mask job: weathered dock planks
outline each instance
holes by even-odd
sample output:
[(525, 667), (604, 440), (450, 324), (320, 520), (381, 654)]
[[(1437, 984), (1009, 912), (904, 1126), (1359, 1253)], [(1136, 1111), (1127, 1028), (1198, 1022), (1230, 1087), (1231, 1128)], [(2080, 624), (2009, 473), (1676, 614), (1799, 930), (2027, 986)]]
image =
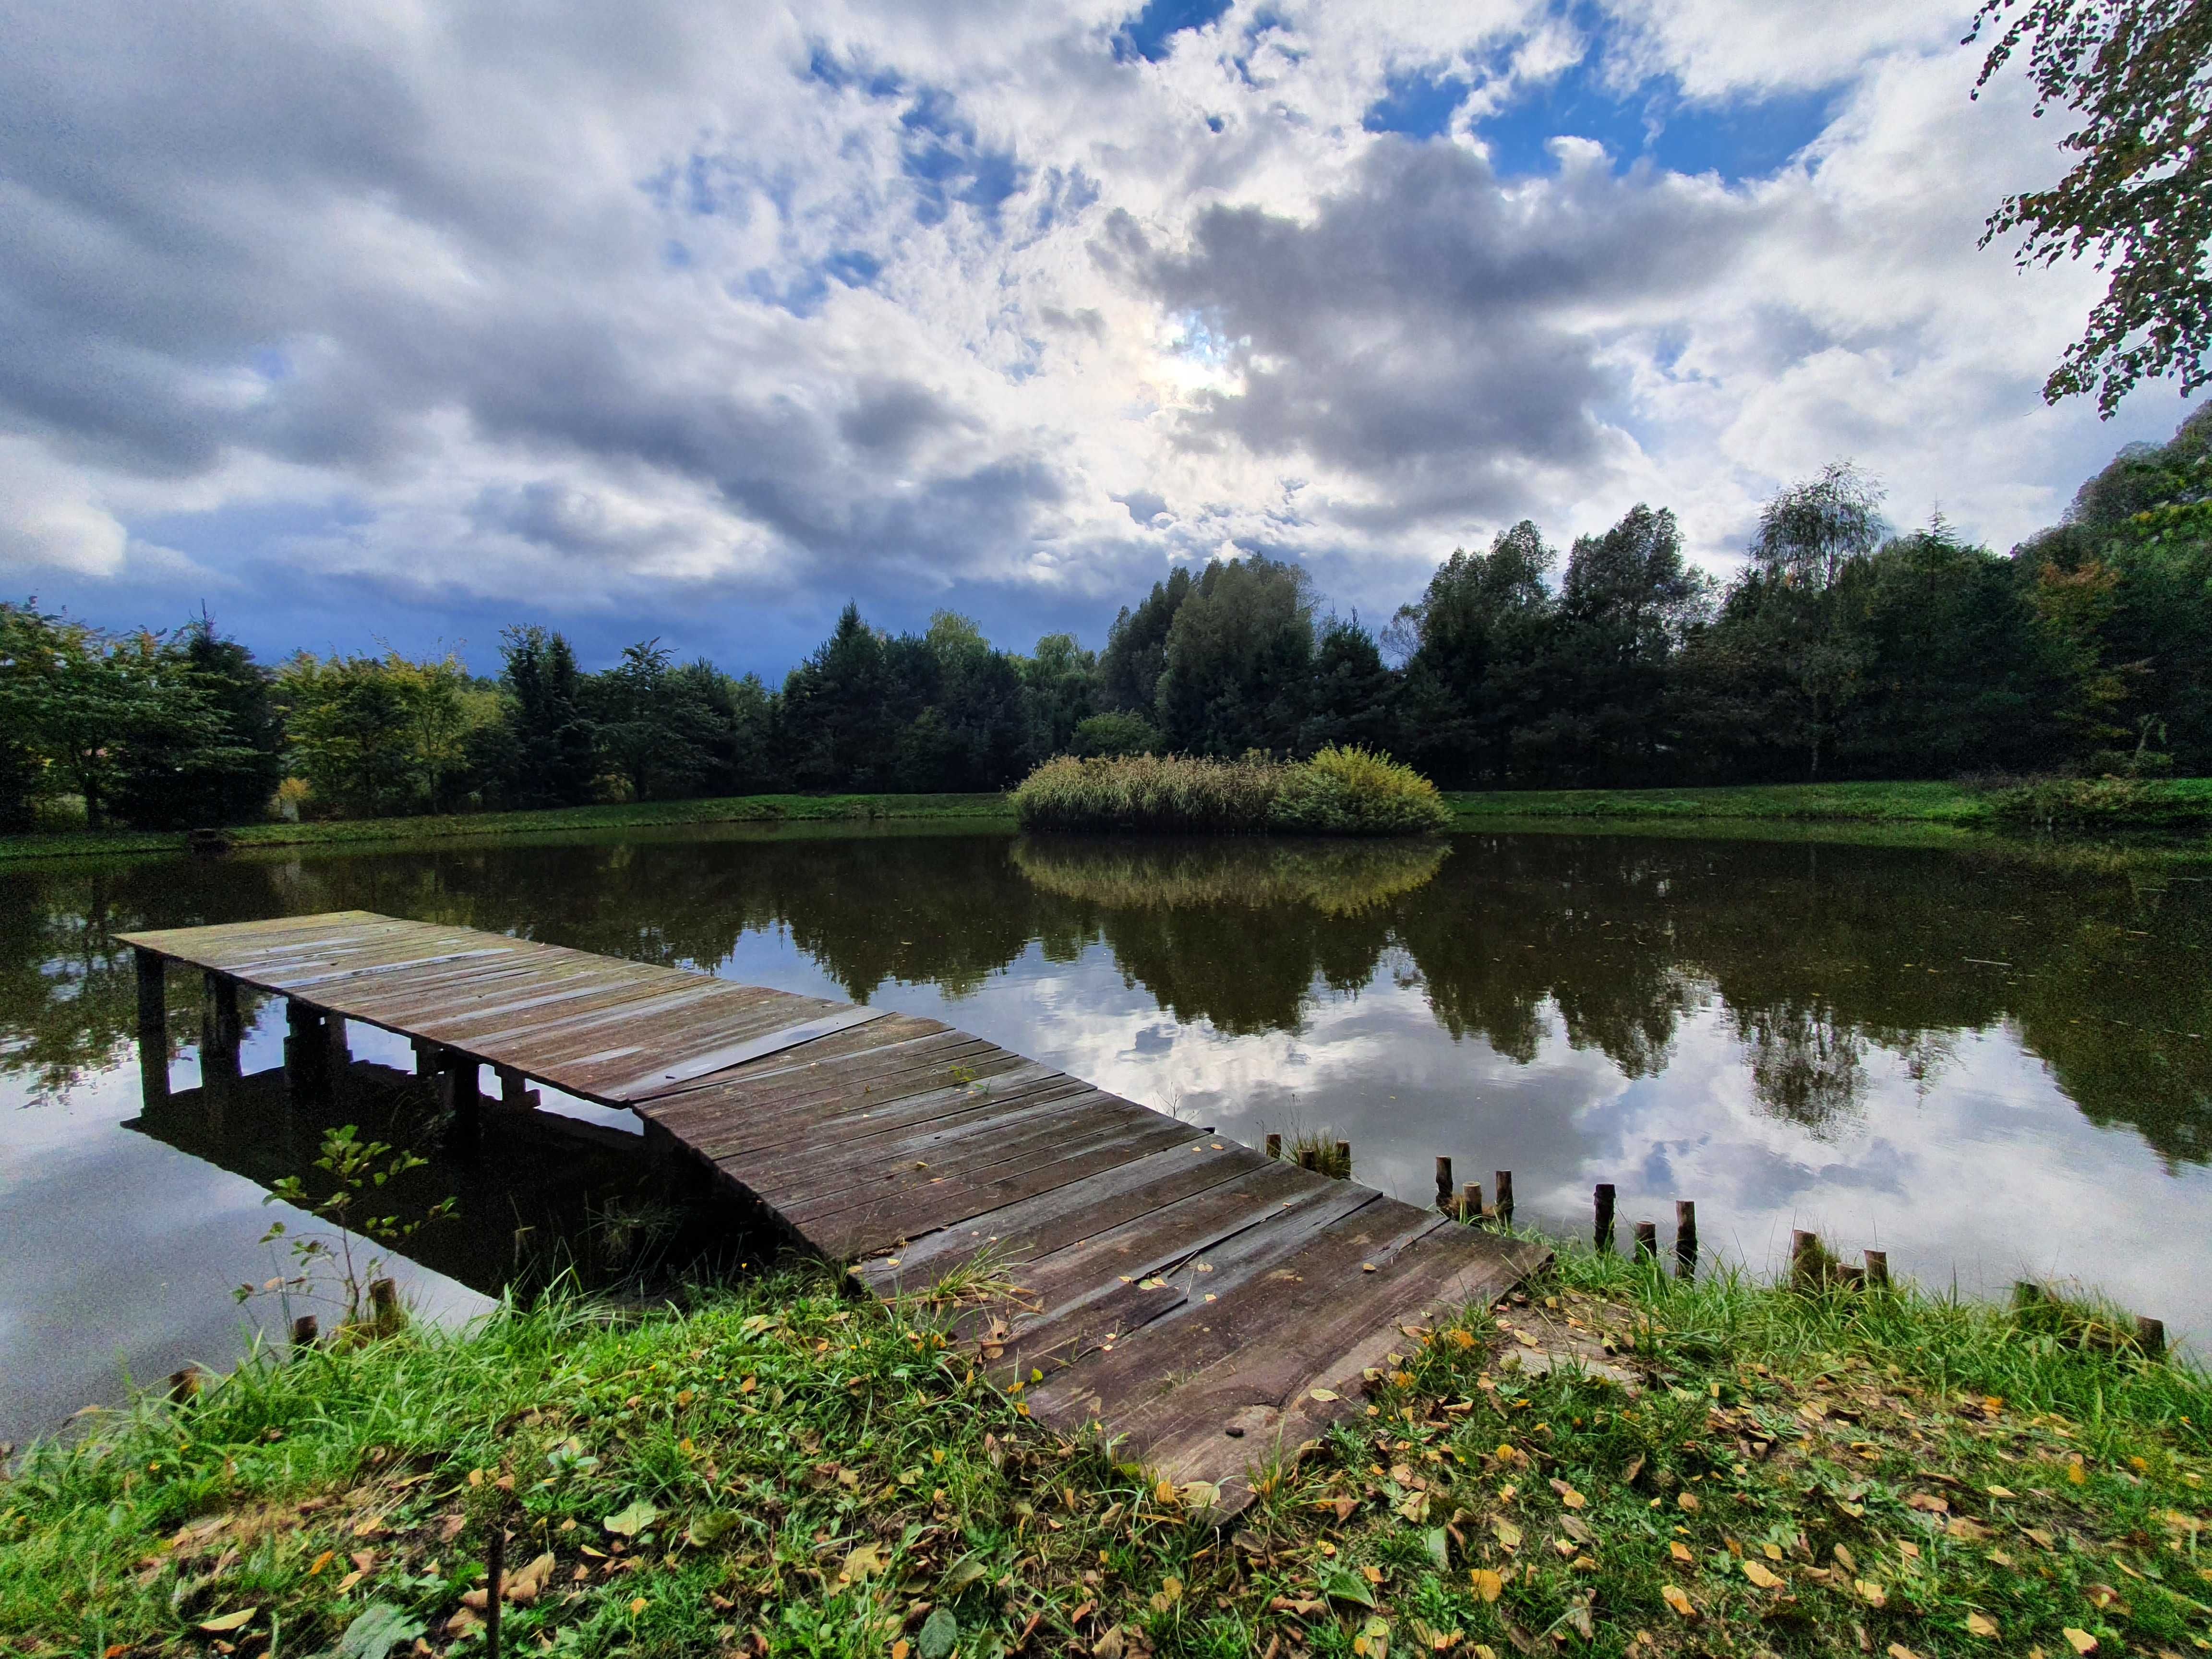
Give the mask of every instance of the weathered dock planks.
[(1364, 1372), (1407, 1340), (1403, 1328), (1504, 1293), (1544, 1260), (1540, 1248), (1466, 1227), (1352, 1182), (1299, 1169), (1103, 1091), (936, 1020), (748, 986), (495, 934), (355, 911), (124, 935), (140, 953), (141, 1027), (159, 1029), (163, 961), (292, 999), (296, 1030), (325, 1016), (368, 1022), (431, 1045), (471, 1105), (479, 1065), (639, 1115), (649, 1148), (709, 1170), (714, 1181), (886, 1298), (974, 1267), (1018, 1291), (963, 1315), (959, 1331), (1005, 1384), (1023, 1386), (1036, 1417), (1066, 1430), (1097, 1425), (1156, 1474), (1226, 1511), (1249, 1499), (1250, 1467), (1300, 1444), (1354, 1406)]

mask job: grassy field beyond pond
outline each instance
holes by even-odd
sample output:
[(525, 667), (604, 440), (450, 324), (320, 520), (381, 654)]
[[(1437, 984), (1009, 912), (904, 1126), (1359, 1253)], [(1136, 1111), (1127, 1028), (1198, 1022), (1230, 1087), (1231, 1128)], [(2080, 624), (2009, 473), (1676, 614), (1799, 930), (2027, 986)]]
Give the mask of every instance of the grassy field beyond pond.
[(1618, 1259), (1564, 1255), (1554, 1274), (1498, 1311), (1407, 1336), (1352, 1414), (1225, 1529), (1027, 1417), (942, 1338), (950, 1302), (878, 1308), (820, 1275), (777, 1278), (642, 1316), (574, 1304), (497, 1316), (461, 1336), (428, 1333), (249, 1366), (182, 1407), (154, 1397), (94, 1420), (82, 1443), (35, 1446), (0, 1490), (0, 1650), (19, 1656), (313, 1653), (474, 1652), (483, 1648), (483, 1559), (494, 1526), (507, 1531), (503, 1648), (522, 1654), (984, 1656), (1506, 1655), (2180, 1653), (2204, 1649), (2209, 1628), (2205, 1378), (2191, 1367), (2061, 1348), (1996, 1310), (1889, 1293), (1803, 1297), (1721, 1277), (1685, 1287)]
[(1444, 797), (1463, 828), (1492, 818), (1715, 822), (1749, 821), (1945, 825), (1976, 829), (2191, 831), (2212, 828), (2212, 778), (2140, 781), (2116, 780), (2049, 781), (1984, 789), (1945, 781), (1857, 782), (1757, 785), (1666, 789), (1447, 792)]

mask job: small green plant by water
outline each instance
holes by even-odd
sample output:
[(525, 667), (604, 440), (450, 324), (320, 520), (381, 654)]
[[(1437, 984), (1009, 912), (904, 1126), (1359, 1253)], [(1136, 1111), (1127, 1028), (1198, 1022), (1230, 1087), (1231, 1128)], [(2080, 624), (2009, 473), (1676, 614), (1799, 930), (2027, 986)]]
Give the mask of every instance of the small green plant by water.
[(379, 1140), (362, 1140), (356, 1126), (349, 1123), (325, 1130), (314, 1167), (329, 1174), (336, 1185), (327, 1197), (316, 1200), (297, 1175), (276, 1181), (264, 1203), (287, 1202), (331, 1224), (335, 1231), (294, 1234), (282, 1219), (272, 1224), (259, 1242), (272, 1248), (281, 1243), (292, 1257), (292, 1272), (276, 1276), (259, 1286), (242, 1283), (234, 1294), (241, 1304), (260, 1294), (283, 1297), (288, 1316), (291, 1297), (334, 1295), (343, 1309), (343, 1326), (357, 1328), (369, 1323), (368, 1288), (383, 1265), (381, 1257), (356, 1255), (356, 1236), (395, 1249), (407, 1243), (425, 1225), (453, 1215), (458, 1200), (449, 1194), (414, 1221), (371, 1211), (368, 1200), (396, 1177), (428, 1165), (428, 1159)]

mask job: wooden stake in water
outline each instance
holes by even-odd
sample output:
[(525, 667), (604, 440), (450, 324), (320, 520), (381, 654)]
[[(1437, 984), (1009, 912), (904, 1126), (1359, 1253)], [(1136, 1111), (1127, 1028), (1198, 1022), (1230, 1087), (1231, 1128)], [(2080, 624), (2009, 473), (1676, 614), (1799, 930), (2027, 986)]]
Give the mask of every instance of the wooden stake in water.
[(1658, 1254), (1657, 1226), (1655, 1221), (1639, 1221), (1634, 1224), (1634, 1259), (1640, 1264), (1656, 1264)]
[(293, 1321), (291, 1329), (291, 1341), (294, 1347), (299, 1349), (312, 1348), (317, 1345), (319, 1335), (319, 1321), (314, 1315), (301, 1315)]
[(138, 1030), (141, 1034), (158, 1037), (166, 1034), (166, 989), (163, 958), (153, 952), (142, 949), (133, 949), (137, 981)]
[(2166, 1351), (2166, 1340), (2163, 1321), (2147, 1316), (2137, 1316), (2136, 1322), (2137, 1342), (2145, 1356), (2152, 1359), (2162, 1358)]
[(1595, 1248), (1600, 1253), (1611, 1254), (1614, 1248), (1615, 1187), (1611, 1183), (1600, 1183), (1595, 1186), (1594, 1195), (1595, 1222), (1594, 1240)]
[(1336, 1162), (1336, 1172), (1338, 1178), (1349, 1179), (1352, 1174), (1352, 1146), (1348, 1141), (1340, 1140), (1335, 1143)]
[(1510, 1228), (1515, 1206), (1512, 1172), (1509, 1170), (1494, 1171), (1496, 1218), (1500, 1228)]
[(1675, 1237), (1676, 1277), (1686, 1279), (1695, 1278), (1698, 1249), (1694, 1202), (1679, 1200), (1676, 1203)]
[(1793, 1287), (1802, 1292), (1810, 1293), (1822, 1289), (1826, 1275), (1822, 1272), (1823, 1251), (1817, 1236), (1809, 1231), (1794, 1231), (1791, 1238), (1791, 1274)]
[(1481, 1225), (1485, 1219), (1482, 1190), (1480, 1182), (1468, 1182), (1462, 1188), (1458, 1200), (1460, 1218), (1471, 1224)]
[(1435, 1184), (1437, 1209), (1447, 1215), (1451, 1212), (1455, 1188), (1452, 1158), (1440, 1155), (1435, 1158)]
[(1891, 1286), (1886, 1251), (1869, 1249), (1864, 1252), (1864, 1285), (1869, 1290), (1887, 1290)]
[(1270, 1133), (1265, 1137), (1264, 1155), (1268, 1160), (1279, 1160), (1281, 1157), (1282, 1138), (1279, 1133)]

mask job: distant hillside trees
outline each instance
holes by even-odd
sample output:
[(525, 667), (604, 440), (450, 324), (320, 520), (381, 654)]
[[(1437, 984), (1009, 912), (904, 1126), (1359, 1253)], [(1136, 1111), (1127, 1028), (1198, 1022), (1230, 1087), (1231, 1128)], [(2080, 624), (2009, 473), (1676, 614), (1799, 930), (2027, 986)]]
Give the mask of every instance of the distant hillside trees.
[(1940, 519), (1900, 535), (1884, 524), (1877, 482), (1843, 464), (1778, 491), (1763, 509), (1742, 569), (1723, 586), (1689, 564), (1674, 514), (1644, 503), (1560, 553), (1529, 520), (1445, 559), (1379, 641), (1358, 620), (1326, 611), (1301, 567), (1260, 555), (1175, 569), (1116, 616), (1097, 655), (1058, 632), (1023, 656), (994, 646), (969, 617), (939, 611), (921, 633), (887, 633), (848, 604), (824, 641), (775, 687), (641, 641), (589, 672), (562, 635), (532, 624), (507, 630), (496, 678), (473, 678), (457, 659), (299, 654), (270, 672), (204, 619), (173, 634), (109, 634), (30, 605), (0, 605), (0, 823), (21, 829), (68, 797), (90, 822), (174, 827), (256, 817), (277, 787), (304, 811), (360, 815), (535, 807), (781, 791), (961, 792), (1004, 789), (1056, 754), (1303, 757), (1347, 744), (1397, 757), (1449, 787), (1601, 787), (2050, 772), (2134, 776), (2212, 772), (2212, 411), (2199, 411), (2165, 446), (2132, 445), (2081, 488), (2063, 520), (2002, 556), (1966, 542)]

